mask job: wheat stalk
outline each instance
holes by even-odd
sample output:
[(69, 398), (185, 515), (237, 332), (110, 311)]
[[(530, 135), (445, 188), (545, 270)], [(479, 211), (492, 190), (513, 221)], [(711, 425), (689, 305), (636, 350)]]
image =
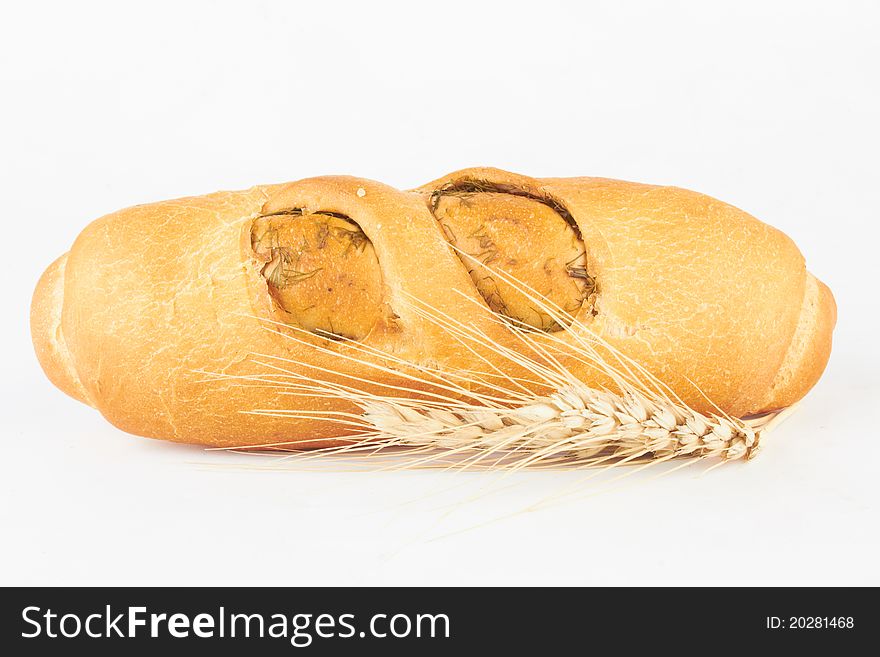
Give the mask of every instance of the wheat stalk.
[[(579, 337), (574, 347), (542, 346), (526, 331), (519, 334), (524, 347), (516, 350), (492, 342), (485, 334), (425, 310), (457, 340), (491, 347), (496, 360), (509, 359), (533, 374), (535, 382), (547, 388), (546, 395), (519, 386), (520, 380), (490, 372), (423, 369), (407, 376), (420, 387), (380, 384), (388, 393), (366, 392), (364, 380), (336, 372), (335, 376), (350, 379), (349, 383), (331, 382), (307, 363), (265, 354), (259, 361), (268, 371), (244, 378), (257, 385), (280, 386), (288, 395), (317, 396), (347, 401), (359, 409), (356, 413), (270, 409), (258, 409), (249, 412), (291, 418), (321, 419), (339, 426), (345, 445), (309, 452), (312, 457), (327, 454), (346, 456), (367, 455), (374, 464), (390, 453), (398, 467), (441, 465), (468, 468), (586, 467), (687, 457), (727, 461), (751, 459), (758, 452), (762, 436), (780, 416), (775, 413), (745, 420), (719, 413), (703, 414), (688, 406), (656, 379), (614, 350), (609, 352), (621, 362), (615, 367), (597, 347), (612, 349), (600, 339)], [(593, 389), (562, 366), (555, 352), (575, 349), (577, 356), (611, 377), (619, 390)], [(390, 354), (381, 354), (384, 364), (375, 360), (380, 353), (352, 342), (353, 353), (338, 356), (386, 373), (402, 374), (405, 363)], [(319, 350), (332, 351), (285, 331), (284, 336)], [(302, 443), (294, 442), (272, 446), (299, 452)], [(473, 392), (474, 382), (487, 392)]]
[[(534, 330), (483, 310), (517, 337), (516, 348), (499, 343), (472, 324), (465, 324), (413, 298), (410, 310), (438, 326), (486, 365), (486, 371), (459, 371), (421, 367), (353, 340), (344, 340), (347, 350), (316, 344), (312, 334), (288, 325), (270, 329), (307, 347), (406, 381), (390, 385), (363, 378), (272, 355), (260, 355), (257, 362), (267, 369), (261, 374), (233, 377), (257, 385), (280, 386), (287, 394), (343, 400), (357, 408), (359, 412), (256, 409), (248, 412), (275, 416), (324, 420), (339, 426), (343, 446), (310, 451), (308, 455), (366, 456), (374, 465), (390, 453), (395, 467), (433, 466), (502, 469), (612, 466), (629, 463), (659, 463), (675, 458), (716, 459), (719, 463), (752, 459), (759, 449), (762, 436), (788, 413), (772, 413), (749, 419), (734, 418), (720, 411), (706, 415), (693, 409), (659, 379), (529, 287), (493, 268), (490, 273), (516, 287), (563, 329), (566, 339), (543, 332), (539, 341)], [(562, 364), (563, 356), (595, 369), (613, 382), (614, 390), (592, 388)], [(502, 361), (514, 364), (531, 378), (510, 376)], [(271, 445), (301, 454), (302, 441)], [(481, 307), (470, 295), (459, 293)]]
[[(304, 372), (264, 361), (266, 366), (283, 371), (258, 377), (259, 384), (281, 385), (290, 395), (320, 395), (348, 401), (360, 409), (358, 413), (313, 412), (261, 409), (255, 413), (294, 418), (322, 419), (347, 428), (346, 445), (310, 452), (312, 458), (326, 454), (350, 457), (364, 455), (376, 466), (381, 455), (391, 455), (394, 467), (433, 466), (502, 469), (605, 466), (648, 461), (659, 462), (681, 457), (727, 461), (752, 459), (760, 448), (762, 435), (781, 417), (774, 413), (746, 420), (720, 414), (704, 414), (666, 395), (620, 381), (621, 392), (594, 389), (572, 376), (554, 391), (544, 395), (511, 394), (507, 399), (499, 395), (505, 386), (496, 386), (497, 396), (469, 402), (439, 394), (437, 399), (413, 398), (407, 386), (388, 394), (367, 393), (358, 385), (331, 384)], [(299, 444), (274, 446), (299, 452)], [(446, 372), (453, 390), (456, 373)], [(479, 375), (470, 372), (459, 375), (470, 380)]]

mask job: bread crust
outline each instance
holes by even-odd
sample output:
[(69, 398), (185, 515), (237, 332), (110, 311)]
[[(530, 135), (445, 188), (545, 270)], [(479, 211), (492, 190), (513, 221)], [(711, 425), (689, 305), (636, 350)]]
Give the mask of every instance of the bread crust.
[(798, 318), (797, 325), (783, 360), (774, 377), (767, 396), (761, 405), (762, 409), (772, 410), (784, 408), (797, 402), (818, 382), (830, 357), (833, 331), (836, 323), (837, 311), (835, 300), (829, 288), (811, 274), (807, 273), (803, 302)]
[(40, 278), (34, 293), (31, 306), (31, 319), (30, 323), (32, 339), (38, 359), (46, 375), (55, 386), (78, 401), (90, 404), (87, 394), (80, 381), (68, 351), (61, 327), (61, 315), (63, 306), (65, 271), (68, 254), (66, 253), (49, 265)]
[[(261, 272), (265, 265), (252, 248), (250, 230), (255, 219), (268, 213), (289, 211), (335, 213), (352, 219), (370, 240), (381, 267), (383, 294), (380, 318), (359, 344), (421, 367), (454, 369), (479, 367), (479, 356), (454, 343), (444, 329), (413, 310), (413, 300), (481, 330), (503, 344), (515, 344), (507, 330), (493, 318), (462, 261), (451, 248), (430, 207), (434, 194), (464, 181), (478, 181), (543, 200), (567, 211), (583, 238), (588, 268), (598, 287), (577, 315), (589, 328), (671, 385), (684, 400), (700, 410), (712, 410), (707, 398), (732, 415), (752, 414), (794, 403), (816, 383), (828, 359), (836, 313), (830, 290), (807, 274), (801, 254), (789, 237), (734, 207), (694, 191), (595, 178), (535, 179), (494, 169), (477, 168), (457, 172), (409, 192), (357, 177), (330, 176), (137, 206), (97, 219), (80, 234), (69, 253), (48, 267), (35, 292), (31, 316), (32, 335), (39, 360), (51, 381), (65, 392), (98, 408), (115, 426), (138, 435), (217, 446), (274, 445), (322, 446), (345, 429), (322, 421), (248, 413), (261, 410), (352, 411), (345, 403), (325, 398), (286, 395), (282, 388), (209, 375), (253, 376), (260, 373), (258, 353), (329, 380), (364, 385), (421, 387), (409, 378), (416, 370), (395, 366), (379, 372), (369, 364), (388, 365), (377, 356), (354, 363), (355, 347), (273, 323), (284, 320)], [(589, 383), (606, 383), (573, 361), (572, 368)], [(541, 245), (523, 245), (524, 253)]]

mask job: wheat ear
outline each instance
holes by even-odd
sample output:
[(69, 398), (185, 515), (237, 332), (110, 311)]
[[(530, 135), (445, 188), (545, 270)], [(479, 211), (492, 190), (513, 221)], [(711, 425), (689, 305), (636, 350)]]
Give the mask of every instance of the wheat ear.
[[(268, 327), (286, 338), (333, 356), (403, 379), (404, 383), (378, 385), (382, 393), (365, 391), (366, 380), (335, 371), (332, 383), (328, 372), (304, 362), (263, 354), (257, 362), (267, 369), (262, 373), (239, 378), (254, 384), (281, 387), (287, 394), (340, 399), (354, 405), (360, 412), (288, 411), (281, 409), (256, 409), (248, 412), (294, 418), (322, 419), (342, 427), (343, 446), (309, 452), (312, 457), (329, 453), (339, 456), (367, 455), (374, 464), (390, 452), (398, 467), (431, 466), (504, 469), (607, 466), (631, 463), (660, 462), (679, 457), (727, 461), (752, 459), (761, 445), (761, 436), (783, 417), (777, 412), (750, 419), (733, 418), (721, 411), (707, 415), (694, 410), (659, 379), (529, 287), (493, 268), (490, 273), (516, 287), (542, 312), (551, 316), (563, 329), (568, 340), (545, 334), (537, 341), (535, 331), (485, 310), (493, 321), (504, 324), (517, 341), (517, 348), (500, 344), (474, 325), (467, 325), (415, 299), (410, 299), (411, 310), (446, 331), (450, 338), (475, 354), (485, 364), (485, 371), (457, 371), (424, 367), (413, 369), (412, 364), (357, 342), (345, 340), (346, 352), (314, 343), (313, 337), (294, 327)], [(573, 358), (607, 376), (616, 390), (591, 388), (563, 365), (561, 357)], [(500, 365), (505, 359), (530, 374), (528, 379), (514, 378)], [(301, 442), (271, 446), (300, 452)], [(536, 384), (547, 392), (535, 393)]]
[(746, 423), (717, 416), (707, 417), (691, 409), (650, 399), (639, 393), (616, 394), (573, 385), (526, 405), (509, 409), (478, 407), (468, 409), (414, 408), (391, 399), (362, 401), (363, 417), (367, 424), (390, 443), (406, 446), (430, 446), (442, 449), (457, 449), (465, 445), (471, 449), (488, 451), (509, 450), (531, 453), (530, 461), (544, 464), (553, 458), (573, 463), (587, 463), (604, 453), (611, 459), (622, 458), (632, 459), (650, 454), (654, 458), (688, 456), (717, 457), (727, 460), (753, 457), (760, 445), (760, 432)]

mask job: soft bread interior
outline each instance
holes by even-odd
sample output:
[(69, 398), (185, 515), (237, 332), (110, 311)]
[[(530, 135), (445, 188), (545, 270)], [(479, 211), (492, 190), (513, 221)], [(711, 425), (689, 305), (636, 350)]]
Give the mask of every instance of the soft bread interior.
[(837, 318), (836, 304), (830, 289), (808, 272), (804, 297), (797, 325), (788, 350), (769, 391), (767, 400), (763, 407), (768, 410), (786, 407), (801, 399), (816, 383), (824, 370), (830, 355), (832, 340), (832, 334)]
[(65, 268), (68, 254), (64, 254), (50, 265), (45, 271), (38, 282), (31, 304), (31, 335), (37, 357), (49, 380), (65, 393), (80, 401), (95, 406), (91, 402), (77, 375), (65, 342), (61, 327), (61, 322), (64, 294), (64, 282)]

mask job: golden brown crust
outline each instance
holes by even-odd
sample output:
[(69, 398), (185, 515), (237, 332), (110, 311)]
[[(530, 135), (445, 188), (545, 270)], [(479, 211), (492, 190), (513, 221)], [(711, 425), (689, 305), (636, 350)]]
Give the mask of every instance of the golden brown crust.
[(65, 267), (68, 255), (65, 253), (50, 265), (41, 276), (34, 293), (31, 306), (31, 319), (30, 323), (32, 339), (38, 359), (47, 376), (54, 385), (70, 396), (85, 403), (89, 403), (86, 393), (81, 384), (68, 352), (61, 328), (61, 316), (64, 294)]
[[(253, 375), (267, 370), (255, 362), (255, 354), (287, 359), (286, 366), (340, 382), (356, 377), (377, 385), (421, 388), (409, 379), (407, 367), (382, 372), (346, 359), (357, 354), (353, 346), (285, 328), (285, 301), (267, 278), (267, 251), (255, 250), (251, 230), (257, 217), (277, 212), (322, 213), (356, 225), (365, 235), (381, 269), (381, 285), (370, 279), (367, 298), (380, 308), (372, 315), (352, 317), (362, 346), (390, 354), (417, 367), (474, 368), (479, 357), (451, 341), (448, 333), (414, 309), (413, 300), (479, 329), (500, 342), (512, 345), (509, 333), (480, 308), (483, 298), (432, 212), (438, 192), (465, 181), (490, 182), (493, 192), (523, 194), (547, 204), (578, 226), (586, 251), (586, 266), (597, 287), (577, 315), (592, 330), (663, 378), (697, 408), (708, 409), (703, 393), (732, 415), (753, 413), (796, 401), (815, 383), (827, 360), (834, 321), (833, 297), (821, 283), (811, 288), (801, 255), (788, 237), (734, 207), (692, 191), (593, 178), (534, 179), (493, 169), (472, 169), (454, 173), (409, 193), (356, 177), (334, 176), (138, 206), (100, 218), (83, 231), (66, 257), (51, 265), (38, 286), (32, 308), (32, 332), (38, 356), (50, 379), (67, 393), (94, 404), (114, 425), (136, 434), (213, 445), (250, 445), (309, 440), (314, 447), (341, 429), (318, 421), (245, 413), (260, 410), (352, 410), (327, 398), (286, 395), (278, 388), (213, 377), (207, 374)], [(364, 283), (338, 270), (331, 279), (356, 286)], [(282, 322), (274, 332), (266, 329), (267, 321)], [(581, 367), (581, 376), (599, 380)]]
[(784, 358), (773, 380), (766, 399), (762, 405), (763, 409), (777, 409), (786, 407), (798, 401), (816, 384), (823, 372), (830, 356), (832, 344), (832, 335), (837, 315), (836, 304), (830, 289), (823, 283), (808, 273), (806, 283), (804, 297), (796, 329)]
[[(576, 317), (615, 347), (641, 363), (675, 389), (686, 402), (701, 410), (711, 410), (707, 397), (733, 416), (769, 411), (767, 394), (788, 350), (797, 324), (807, 276), (801, 253), (787, 236), (733, 206), (689, 190), (596, 178), (534, 179), (494, 169), (480, 168), (455, 172), (420, 189), (426, 192), (469, 179), (522, 189), (538, 197), (553, 199), (568, 210), (580, 228), (587, 253), (587, 269), (597, 282), (595, 300), (588, 310), (597, 314), (590, 319), (586, 306)], [(798, 388), (803, 396), (813, 383)], [(823, 367), (827, 357), (814, 356)]]

